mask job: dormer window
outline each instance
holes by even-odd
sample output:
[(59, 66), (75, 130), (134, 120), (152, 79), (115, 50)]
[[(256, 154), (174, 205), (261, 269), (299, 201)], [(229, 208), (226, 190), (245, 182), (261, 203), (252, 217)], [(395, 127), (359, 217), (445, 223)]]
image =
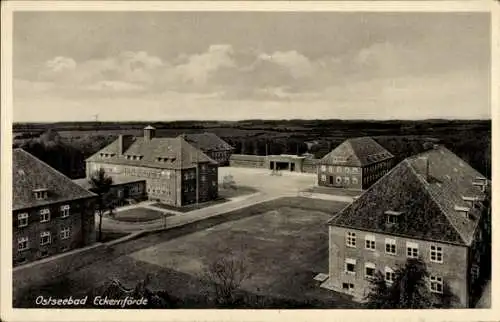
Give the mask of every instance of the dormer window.
[(33, 190), (33, 191), (35, 199), (40, 200), (44, 200), (48, 198), (48, 189), (37, 189)]
[(454, 210), (463, 214), (464, 218), (473, 219), (474, 219), (474, 216), (470, 214), (470, 208), (468, 207), (464, 207), (456, 205), (455, 204)]
[(488, 183), (486, 178), (477, 176), (473, 182), (471, 183), (475, 186), (476, 186), (480, 187), (481, 191), (483, 191), (484, 192)]
[(404, 213), (390, 210), (385, 212), (386, 224), (393, 225), (399, 223), (401, 216)]

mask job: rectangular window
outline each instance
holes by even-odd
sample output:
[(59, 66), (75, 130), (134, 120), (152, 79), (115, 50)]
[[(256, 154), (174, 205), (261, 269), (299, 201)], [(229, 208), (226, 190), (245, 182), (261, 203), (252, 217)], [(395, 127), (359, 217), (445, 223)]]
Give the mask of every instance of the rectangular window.
[(408, 242), (406, 243), (407, 249), (407, 257), (410, 258), (418, 258), (419, 254), (418, 247), (418, 243)]
[(365, 249), (371, 250), (375, 250), (376, 246), (375, 236), (373, 235), (366, 235), (365, 238)]
[(204, 175), (201, 176), (201, 181), (204, 182), (206, 181), (206, 176)]
[(18, 251), (23, 251), (28, 249), (28, 237), (20, 237), (18, 240)]
[(385, 270), (385, 281), (388, 283), (392, 283), (394, 282), (396, 278), (396, 274), (395, 274), (394, 270), (389, 267), (386, 267)]
[(442, 294), (443, 292), (443, 279), (440, 277), (434, 276), (430, 276), (430, 291), (434, 293)]
[(337, 166), (336, 171), (340, 173), (341, 171), (342, 173), (342, 167), (338, 167)]
[(60, 207), (61, 217), (64, 218), (69, 216), (69, 214), (70, 206), (68, 205), (63, 205)]
[(439, 263), (443, 263), (443, 252), (442, 247), (434, 245), (431, 245), (430, 248), (430, 261), (432, 262)]
[(51, 233), (49, 232), (42, 232), (40, 235), (40, 245), (46, 245), (51, 243)]
[(355, 271), (356, 261), (355, 259), (347, 258), (346, 257), (345, 264), (345, 271), (346, 273), (351, 275), (355, 275)]
[(70, 228), (68, 227), (64, 227), (66, 228), (61, 229), (61, 239), (68, 239), (70, 236)]
[(329, 172), (333, 172), (334, 171), (334, 167), (333, 166), (329, 166), (328, 170)]
[(213, 187), (217, 187), (217, 181), (212, 181), (212, 185)]
[(346, 235), (346, 245), (349, 247), (356, 247), (356, 233), (352, 232), (347, 232)]
[(350, 168), (349, 167), (345, 167), (345, 173), (350, 173)]
[(352, 179), (352, 183), (354, 184), (358, 184), (358, 179), (354, 177)]
[(19, 213), (18, 216), (18, 227), (23, 227), (28, 226), (28, 213)]
[(344, 182), (345, 184), (349, 184), (350, 182), (350, 178), (348, 177), (344, 177)]
[(321, 181), (326, 181), (326, 175), (321, 175)]
[(324, 172), (326, 171), (326, 165), (321, 165), (321, 171)]
[(40, 213), (40, 222), (48, 222), (50, 219), (50, 210), (48, 209), (41, 209), (39, 213)]
[(386, 254), (395, 255), (396, 253), (396, 240), (394, 239), (386, 238), (385, 241), (385, 250)]
[(354, 290), (354, 284), (350, 283), (342, 283), (342, 286), (343, 290), (347, 291), (351, 291)]
[(365, 263), (365, 278), (369, 279), (373, 279), (375, 276), (376, 267), (374, 263)]

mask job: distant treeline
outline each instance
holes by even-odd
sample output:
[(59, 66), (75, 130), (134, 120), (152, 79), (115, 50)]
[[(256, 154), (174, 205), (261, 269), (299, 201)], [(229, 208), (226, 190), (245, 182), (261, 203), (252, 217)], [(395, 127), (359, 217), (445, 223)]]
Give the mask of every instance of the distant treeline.
[(486, 176), (491, 177), (491, 121), (458, 121), (438, 120), (416, 121), (355, 121), (333, 120), (286, 120), (280, 121), (253, 120), (235, 122), (198, 121), (154, 122), (150, 123), (140, 122), (106, 123), (100, 122), (39, 124), (14, 124), (14, 146), (23, 148), (72, 178), (85, 176), (85, 164), (84, 160), (114, 140), (118, 134), (124, 133), (142, 135), (141, 131), (147, 124), (151, 124), (157, 128), (157, 136), (173, 137), (183, 133), (212, 132), (224, 139), (235, 148), (235, 153), (259, 155), (274, 154), (295, 154), (312, 153), (317, 159), (322, 157), (349, 137), (371, 136), (394, 155), (398, 161), (427, 149), (430, 142), (439, 143), (444, 145)]

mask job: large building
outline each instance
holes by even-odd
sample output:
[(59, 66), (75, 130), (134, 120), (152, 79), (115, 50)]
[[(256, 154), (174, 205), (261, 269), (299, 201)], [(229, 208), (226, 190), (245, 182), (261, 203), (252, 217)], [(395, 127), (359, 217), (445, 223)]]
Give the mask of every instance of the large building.
[(458, 307), (469, 307), (473, 301), (478, 283), (487, 271), (491, 261), (488, 257), (489, 218), (490, 202), (489, 181), (457, 156), (442, 146), (436, 146), (430, 150), (402, 161), (351, 204), (339, 212), (329, 223), (329, 279), (322, 285), (326, 288), (350, 294), (360, 300), (368, 293), (371, 280), (377, 270), (383, 274), (387, 283), (391, 283), (395, 277), (394, 273), (398, 265), (403, 265), (408, 258), (420, 257), (426, 263), (429, 273), (428, 287), (437, 299), (444, 296), (455, 299), (451, 305)]
[(12, 245), (14, 266), (33, 261), (53, 255), (91, 244), (95, 241), (95, 225), (94, 212), (96, 195), (81, 187), (65, 176), (42, 161), (21, 149), (13, 149), (13, 240)]
[(322, 158), (318, 163), (318, 185), (345, 189), (362, 190), (366, 189), (384, 175), (392, 168), (394, 156), (371, 138), (369, 137), (361, 137), (348, 139)]
[(189, 143), (206, 154), (208, 156), (219, 163), (219, 165), (228, 165), (230, 157), (234, 151), (233, 147), (213, 133), (205, 132), (203, 133), (182, 134), (181, 136)]
[(86, 160), (87, 179), (101, 168), (112, 178), (134, 177), (145, 180), (147, 198), (157, 200), (169, 205), (179, 206), (212, 200), (218, 198), (218, 163), (190, 144), (181, 136), (174, 138), (157, 138), (153, 127), (149, 126), (144, 129), (144, 137), (134, 137), (126, 135), (121, 135), (113, 142), (96, 153)]

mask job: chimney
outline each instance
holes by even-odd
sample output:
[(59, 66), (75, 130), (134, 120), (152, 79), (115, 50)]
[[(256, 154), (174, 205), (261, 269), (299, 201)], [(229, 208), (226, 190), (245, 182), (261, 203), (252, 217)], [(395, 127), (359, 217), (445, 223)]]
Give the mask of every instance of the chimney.
[(133, 136), (131, 135), (121, 135), (121, 133), (118, 137), (118, 155), (123, 155), (125, 152), (130, 146), (134, 140)]
[(148, 126), (144, 128), (144, 140), (147, 141), (148, 141), (155, 137), (155, 128), (153, 126), (149, 125)]

